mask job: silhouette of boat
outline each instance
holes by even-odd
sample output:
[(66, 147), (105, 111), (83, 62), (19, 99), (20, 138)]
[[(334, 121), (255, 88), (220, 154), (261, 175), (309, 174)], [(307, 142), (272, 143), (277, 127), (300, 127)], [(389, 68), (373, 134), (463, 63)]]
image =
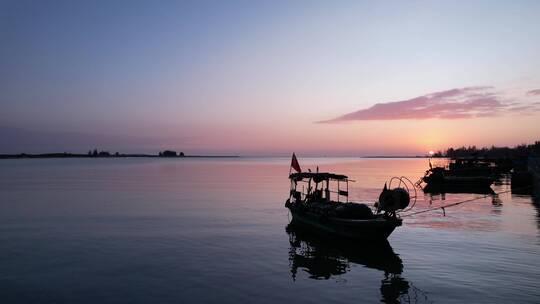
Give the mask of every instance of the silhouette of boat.
[[(291, 185), (290, 194), (285, 204), (292, 214), (292, 222), (318, 232), (344, 238), (368, 240), (386, 240), (395, 228), (402, 225), (402, 219), (397, 216), (396, 211), (408, 207), (410, 200), (408, 190), (399, 186), (393, 189), (387, 188), (386, 183), (376, 205), (376, 210), (372, 210), (367, 204), (348, 202), (348, 177), (340, 174), (328, 173), (298, 172), (289, 175)], [(346, 191), (339, 188), (344, 184)], [(336, 200), (331, 200), (331, 195), (335, 196)], [(335, 184), (334, 189), (329, 185)]]
[(491, 187), (487, 186), (482, 186), (480, 187), (474, 184), (470, 185), (471, 184), (464, 184), (442, 183), (430, 183), (423, 188), (423, 192), (429, 194), (485, 194), (483, 195), (493, 194), (494, 196), (495, 193)]
[(493, 169), (489, 163), (473, 159), (457, 159), (451, 161), (447, 167), (433, 167), (429, 162), (430, 168), (425, 174), (416, 184), (421, 185), (423, 181), (427, 186), (424, 188), (441, 189), (448, 189), (448, 193), (453, 192), (458, 193), (460, 188), (464, 190), (467, 193), (474, 190), (484, 192), (483, 189), (488, 189), (495, 180), (495, 177)]

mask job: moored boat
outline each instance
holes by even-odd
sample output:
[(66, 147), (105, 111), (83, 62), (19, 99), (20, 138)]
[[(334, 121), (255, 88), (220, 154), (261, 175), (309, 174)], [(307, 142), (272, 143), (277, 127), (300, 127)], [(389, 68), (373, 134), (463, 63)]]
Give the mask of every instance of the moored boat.
[(291, 224), (297, 224), (316, 232), (349, 239), (376, 240), (385, 240), (398, 227), (402, 225), (402, 219), (398, 216), (396, 211), (406, 208), (409, 204), (410, 198), (408, 191), (404, 188), (388, 189), (386, 185), (373, 209), (366, 204), (349, 202), (348, 198), (349, 194), (348, 189), (349, 178), (344, 175), (325, 172), (301, 172), (299, 165), (295, 169), (300, 172), (289, 174), (291, 184), (290, 193), (285, 205), (290, 210), (292, 217)]
[(471, 190), (489, 190), (491, 185), (495, 180), (495, 176), (492, 168), (487, 163), (471, 160), (458, 160), (460, 159), (451, 161), (446, 167), (438, 166), (434, 167), (429, 163), (430, 167), (418, 183), (419, 186), (422, 182), (427, 186), (423, 189), (436, 188), (459, 189), (461, 188)]
[(437, 168), (430, 169), (422, 179), (426, 184), (431, 185), (442, 185), (463, 186), (480, 187), (484, 188), (489, 187), (494, 182), (495, 178), (492, 176), (469, 176), (457, 175), (453, 172), (444, 168), (439, 167)]

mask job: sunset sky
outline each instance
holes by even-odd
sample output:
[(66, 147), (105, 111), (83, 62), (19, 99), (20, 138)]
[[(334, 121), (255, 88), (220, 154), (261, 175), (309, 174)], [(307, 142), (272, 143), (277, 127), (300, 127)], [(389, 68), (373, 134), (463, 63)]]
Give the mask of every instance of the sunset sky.
[(156, 152), (166, 148), (201, 154), (288, 155), (294, 151), (302, 155), (413, 155), (460, 145), (513, 145), (540, 140), (540, 1), (225, 1), (0, 1), (0, 153), (84, 152), (94, 148), (124, 152)]

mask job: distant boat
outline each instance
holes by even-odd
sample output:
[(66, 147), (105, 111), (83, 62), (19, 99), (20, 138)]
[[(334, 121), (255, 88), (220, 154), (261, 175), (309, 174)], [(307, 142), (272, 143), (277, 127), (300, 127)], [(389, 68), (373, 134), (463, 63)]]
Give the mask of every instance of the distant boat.
[(433, 167), (430, 160), (430, 169), (426, 171), (425, 175), (416, 184), (421, 185), (423, 181), (426, 185), (425, 189), (447, 189), (453, 192), (459, 192), (460, 187), (467, 191), (463, 192), (469, 192), (475, 189), (480, 190), (490, 188), (491, 184), (495, 181), (495, 175), (492, 167), (487, 163), (472, 159), (464, 160), (458, 159), (450, 162), (450, 164), (446, 167)]
[[(333, 173), (304, 172), (290, 174), (289, 178), (291, 183), (290, 194), (285, 204), (292, 214), (291, 224), (300, 226), (319, 233), (350, 239), (373, 240), (386, 240), (391, 233), (398, 227), (402, 225), (402, 219), (397, 216), (396, 211), (405, 208), (409, 205), (410, 199), (408, 191), (403, 188), (387, 189), (386, 184), (374, 211), (366, 204), (348, 202), (348, 184), (349, 180), (347, 176)], [(335, 184), (335, 190), (330, 187), (330, 183)], [(336, 200), (331, 200), (331, 193), (335, 196)], [(346, 190), (341, 189), (342, 184)]]

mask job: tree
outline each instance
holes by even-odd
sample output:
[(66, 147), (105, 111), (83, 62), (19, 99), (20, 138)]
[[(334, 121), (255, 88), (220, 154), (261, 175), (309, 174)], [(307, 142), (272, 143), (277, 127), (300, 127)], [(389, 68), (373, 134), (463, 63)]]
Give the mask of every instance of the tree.
[(176, 157), (178, 156), (176, 151), (168, 150), (164, 150), (166, 151), (160, 152), (160, 156), (165, 157)]

